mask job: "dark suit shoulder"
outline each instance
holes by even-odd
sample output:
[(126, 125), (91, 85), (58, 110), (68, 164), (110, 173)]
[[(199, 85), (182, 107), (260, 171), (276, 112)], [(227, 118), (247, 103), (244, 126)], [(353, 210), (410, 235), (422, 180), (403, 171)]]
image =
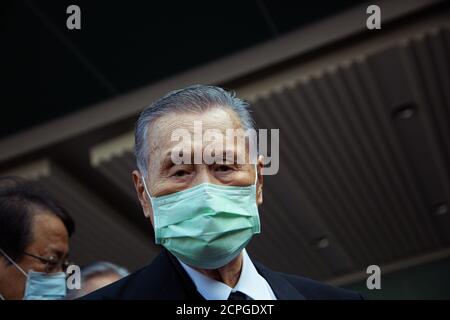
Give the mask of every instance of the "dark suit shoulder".
[(253, 261), (258, 271), (268, 282), (278, 299), (305, 299), (328, 300), (338, 300), (342, 299), (347, 300), (362, 299), (363, 297), (358, 293), (348, 290), (335, 287), (304, 277), (273, 271), (257, 261)]
[(98, 300), (111, 299), (115, 300), (142, 299), (178, 299), (183, 297), (178, 296), (184, 292), (181, 282), (176, 272), (168, 259), (167, 254), (164, 251), (153, 260), (151, 264), (136, 271), (124, 278), (114, 283), (93, 292), (81, 298), (85, 300)]
[[(172, 300), (203, 299), (196, 289), (192, 281), (179, 264), (164, 250), (155, 259), (151, 264), (112, 284), (98, 290), (80, 299), (87, 300), (99, 300), (110, 299), (117, 300), (140, 299)], [(255, 261), (255, 265), (260, 273), (268, 282), (271, 286), (276, 296), (280, 299), (316, 299), (329, 300), (343, 299), (347, 300), (354, 299), (362, 299), (361, 295), (352, 291), (338, 288), (307, 278), (294, 275), (286, 274), (274, 271)]]
[(318, 299), (325, 300), (329, 299), (335, 300), (339, 299), (348, 300), (359, 300), (364, 298), (358, 293), (353, 291), (332, 286), (318, 281), (303, 277), (289, 274), (278, 273), (295, 287), (304, 295), (306, 299)]

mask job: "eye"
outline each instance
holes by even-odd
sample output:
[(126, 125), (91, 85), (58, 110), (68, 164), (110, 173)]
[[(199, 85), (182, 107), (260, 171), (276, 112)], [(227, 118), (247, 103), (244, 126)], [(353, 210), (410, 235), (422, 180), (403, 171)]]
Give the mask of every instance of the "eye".
[(178, 170), (172, 175), (176, 177), (180, 177), (191, 174), (188, 171), (184, 170)]
[(226, 172), (231, 170), (231, 168), (229, 166), (225, 165), (221, 165), (217, 167), (216, 166), (216, 171), (222, 172)]
[(58, 258), (54, 256), (50, 256), (50, 257), (46, 259), (49, 264), (56, 265), (58, 262)]

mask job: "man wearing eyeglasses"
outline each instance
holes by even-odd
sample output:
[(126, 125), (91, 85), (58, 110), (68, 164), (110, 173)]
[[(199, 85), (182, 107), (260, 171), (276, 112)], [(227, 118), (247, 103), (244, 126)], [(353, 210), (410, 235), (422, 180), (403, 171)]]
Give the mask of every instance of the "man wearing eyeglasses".
[(74, 222), (65, 210), (56, 204), (51, 197), (31, 183), (21, 178), (9, 177), (11, 178), (0, 178), (0, 299), (62, 299), (66, 293), (65, 269), (68, 265), (67, 258), (69, 250), (69, 238), (74, 230)]

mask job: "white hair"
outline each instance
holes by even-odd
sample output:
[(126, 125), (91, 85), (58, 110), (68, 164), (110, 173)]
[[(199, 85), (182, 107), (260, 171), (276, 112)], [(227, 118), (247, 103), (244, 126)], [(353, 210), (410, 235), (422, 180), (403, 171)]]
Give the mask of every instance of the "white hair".
[(135, 129), (135, 153), (138, 170), (143, 174), (147, 175), (147, 163), (149, 156), (148, 129), (155, 119), (170, 113), (179, 112), (184, 112), (201, 113), (213, 107), (227, 109), (234, 111), (239, 118), (241, 123), (242, 129), (255, 129), (255, 123), (250, 113), (251, 112), (249, 104), (245, 101), (236, 97), (234, 92), (225, 90), (217, 86), (193, 85), (182, 89), (172, 91), (149, 106), (142, 111), (137, 121)]

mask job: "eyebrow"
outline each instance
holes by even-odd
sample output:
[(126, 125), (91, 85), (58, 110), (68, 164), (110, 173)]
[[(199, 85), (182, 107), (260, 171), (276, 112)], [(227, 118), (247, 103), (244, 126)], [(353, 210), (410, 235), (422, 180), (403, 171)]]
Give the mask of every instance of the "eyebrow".
[(63, 258), (68, 256), (69, 252), (65, 253), (62, 251), (54, 248), (50, 248), (50, 252), (55, 255), (59, 258)]
[(161, 168), (162, 170), (167, 169), (173, 166), (174, 164), (171, 158), (171, 151), (170, 151), (168, 152), (167, 152), (165, 157), (164, 157), (162, 162), (161, 164)]
[[(224, 160), (224, 164), (237, 164), (237, 160), (238, 156), (236, 151), (229, 149), (227, 149), (222, 151), (222, 155), (221, 159)], [(161, 168), (162, 170), (167, 169), (175, 165), (172, 160), (171, 155), (173, 151), (168, 151), (163, 159), (161, 163)], [(189, 165), (193, 164), (194, 160), (194, 152), (191, 152), (191, 163), (189, 164), (186, 163), (182, 165)], [(180, 150), (178, 154), (182, 159), (183, 155), (183, 150)], [(232, 158), (228, 156), (228, 152), (232, 154)], [(202, 156), (203, 158), (203, 153)]]

